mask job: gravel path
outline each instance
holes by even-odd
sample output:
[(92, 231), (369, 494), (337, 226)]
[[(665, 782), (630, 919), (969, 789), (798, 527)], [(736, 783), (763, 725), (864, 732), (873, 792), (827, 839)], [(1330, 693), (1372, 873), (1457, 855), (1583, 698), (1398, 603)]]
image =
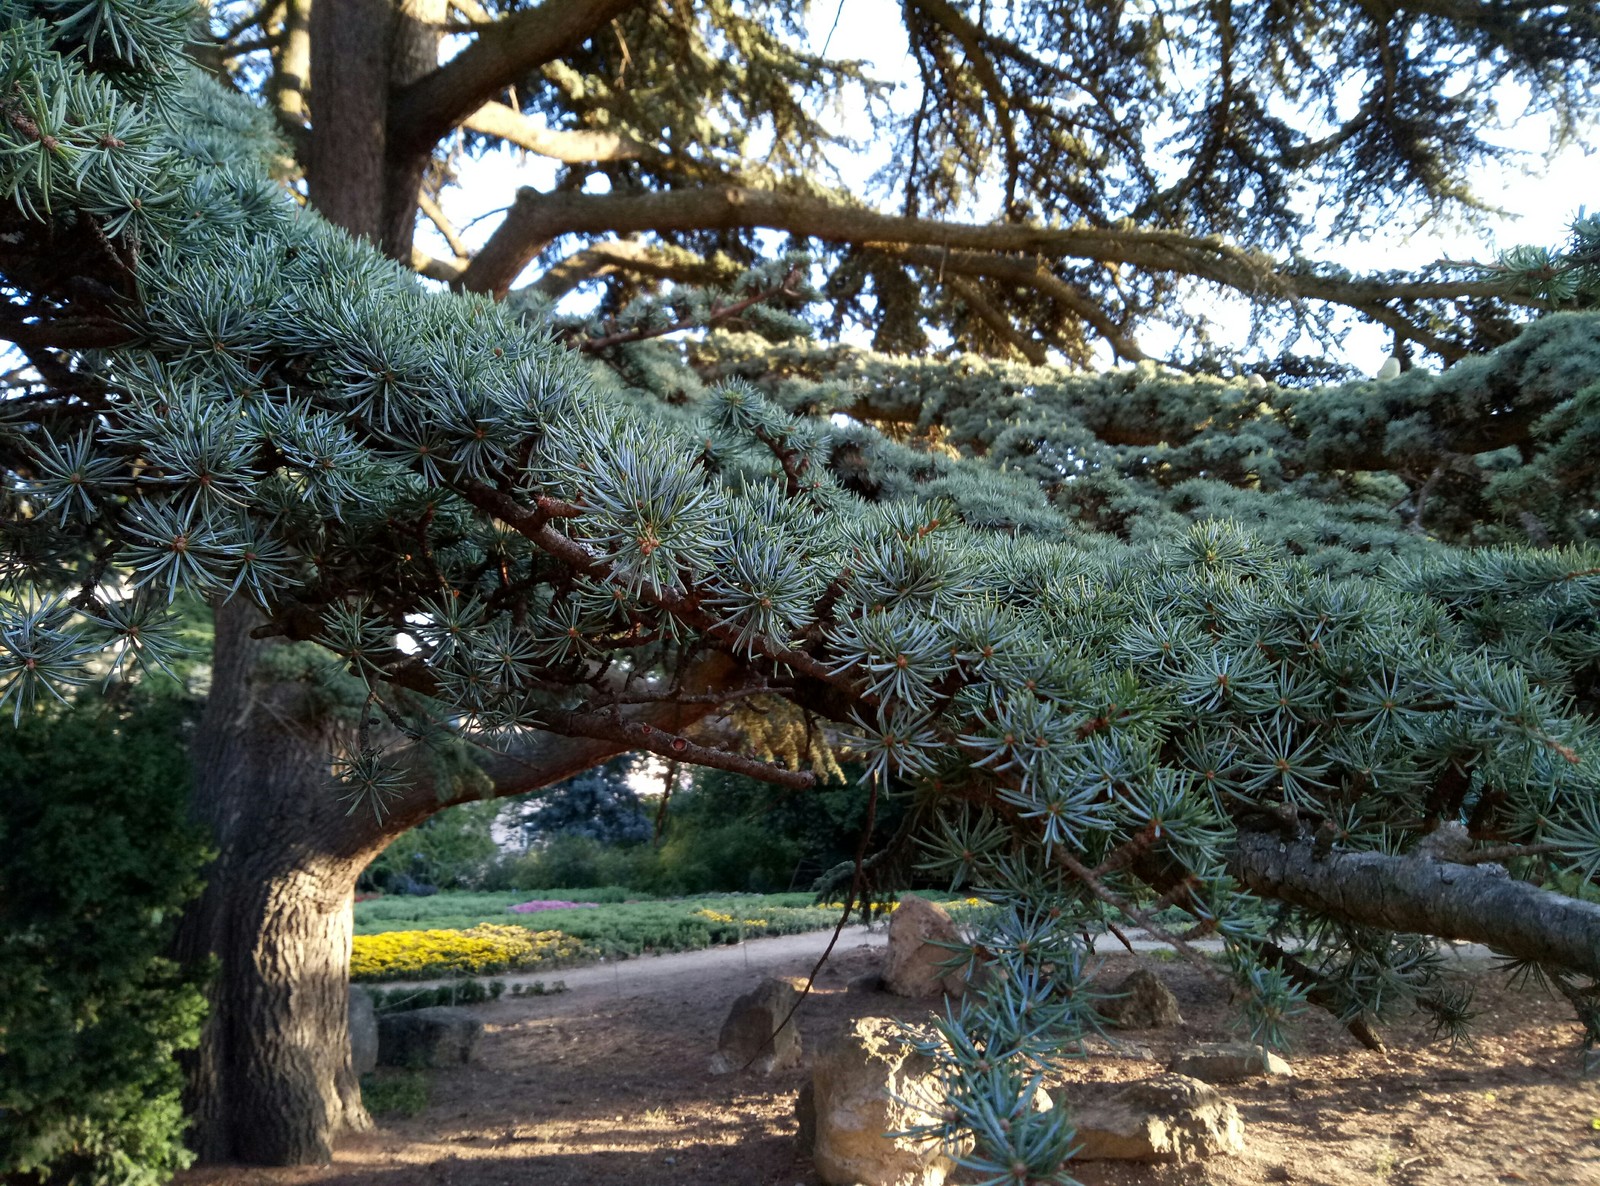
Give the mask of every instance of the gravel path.
[[(668, 991), (686, 981), (702, 981), (720, 971), (735, 974), (766, 969), (805, 957), (819, 958), (827, 948), (833, 933), (831, 929), (790, 935), (751, 939), (740, 944), (607, 961), (575, 968), (502, 974), (493, 977), (510, 987), (520, 984), (563, 982), (569, 994), (589, 996), (610, 995), (622, 996)], [(840, 952), (864, 946), (882, 947), (887, 941), (886, 927), (855, 924), (843, 928), (834, 950)], [(373, 985), (383, 989), (445, 986), (451, 982), (446, 979), (423, 981), (392, 981)]]

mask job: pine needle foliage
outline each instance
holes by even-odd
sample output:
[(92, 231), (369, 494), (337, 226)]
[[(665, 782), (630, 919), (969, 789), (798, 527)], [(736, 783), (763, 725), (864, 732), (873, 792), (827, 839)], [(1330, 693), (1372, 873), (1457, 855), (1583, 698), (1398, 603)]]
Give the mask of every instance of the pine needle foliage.
[[(1151, 910), (1175, 905), (1220, 940), (1253, 1033), (1279, 1043), (1312, 997), (1354, 1021), (1415, 1003), (1453, 1034), (1469, 1015), (1418, 937), (1256, 897), (1238, 879), (1232, 852), (1246, 832), (1315, 833), (1326, 854), (1427, 855), (1426, 840), (1448, 826), (1591, 883), (1600, 869), (1600, 768), (1594, 724), (1600, 555), (1588, 546), (1593, 474), (1569, 469), (1600, 397), (1600, 321), (1577, 313), (1547, 318), (1506, 347), (1437, 375), (1306, 391), (1174, 376), (1150, 367), (1092, 378), (978, 362), (821, 354), (805, 342), (772, 349), (760, 375), (732, 342), (669, 404), (560, 347), (535, 311), (425, 291), (414, 277), (300, 208), (269, 174), (278, 146), (263, 114), (194, 74), (180, 58), (181, 5), (8, 1), (0, 11), (0, 228), (9, 333), (31, 364), (0, 421), (0, 690), (13, 713), (84, 686), (103, 651), (131, 670), (168, 662), (177, 641), (173, 601), (185, 592), (258, 601), (276, 632), (333, 649), (362, 687), (369, 722), (339, 762), (352, 809), (381, 813), (403, 786), (382, 739), (448, 730), (486, 746), (529, 729), (591, 737), (805, 789), (816, 775), (640, 722), (637, 706), (770, 695), (846, 729), (870, 784), (923, 806), (926, 866), (997, 906), (985, 945), (993, 985), (935, 1023), (926, 1038), (949, 1084), (942, 1135), (976, 1134), (969, 1164), (985, 1182), (1069, 1182), (1071, 1117), (1028, 1106), (1042, 1074), (1096, 1023), (1083, 932), (1114, 920), (1168, 933)], [(872, 419), (947, 426), (953, 446), (933, 451), (872, 428)], [(1565, 548), (1512, 546), (1523, 509)], [(1556, 969), (1574, 998), (1592, 1003), (1591, 969)], [(1437, 472), (1424, 483), (1396, 502), (1392, 474)]]

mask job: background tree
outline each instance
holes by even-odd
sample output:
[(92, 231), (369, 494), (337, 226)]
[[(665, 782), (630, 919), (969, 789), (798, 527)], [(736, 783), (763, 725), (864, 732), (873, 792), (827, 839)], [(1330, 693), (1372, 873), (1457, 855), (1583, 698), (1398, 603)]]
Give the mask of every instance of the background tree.
[(520, 805), (514, 821), (522, 834), (524, 846), (563, 835), (582, 836), (607, 845), (638, 844), (651, 838), (653, 827), (638, 794), (629, 781), (641, 765), (633, 754), (617, 756), (557, 785), (535, 800)]
[[(1327, 987), (1338, 972), (1288, 968), (1226, 877), (1358, 925), (1458, 933), (1426, 893), (1394, 898), (1412, 913), (1375, 917), (1322, 893), (1306, 870), (1250, 865), (1258, 810), (1294, 830), (1285, 802), (1400, 877), (1383, 852), (1458, 814), (1533, 861), (1551, 844), (1587, 877), (1594, 840), (1581, 724), (1548, 694), (1586, 689), (1590, 575), (1584, 557), (1446, 559), (1376, 590), (1318, 583), (1285, 558), (1218, 527), (1187, 537), (1171, 529), (1233, 500), (1240, 518), (1300, 514), (1327, 570), (1378, 570), (1448, 507), (1455, 534), (1494, 529), (1513, 485), (1555, 480), (1547, 459), (1585, 431), (1593, 323), (1559, 318), (1443, 378), (1299, 395), (1139, 372), (1084, 382), (1035, 408), (1007, 363), (985, 368), (1000, 400), (991, 439), (937, 380), (883, 396), (880, 356), (835, 353), (851, 383), (806, 375), (819, 352), (796, 343), (767, 397), (739, 384), (704, 393), (702, 376), (759, 369), (748, 355), (801, 326), (735, 300), (698, 302), (728, 333), (661, 391), (661, 301), (617, 307), (617, 328), (587, 344), (617, 366), (589, 373), (503, 307), (434, 297), (312, 218), (294, 218), (265, 174), (284, 154), (246, 107), (179, 78), (176, 9), (87, 6), (5, 26), (8, 335), (29, 357), (6, 447), (8, 571), (22, 591), (6, 633), (8, 695), (24, 699), (77, 680), (81, 659), (108, 638), (131, 657), (159, 652), (166, 590), (194, 586), (221, 597), (213, 687), (197, 759), (197, 801), (221, 848), (187, 943), (224, 961), (195, 1086), (201, 1152), (263, 1160), (318, 1159), (339, 1125), (363, 1122), (342, 1052), (349, 888), (389, 838), (456, 800), (538, 786), (631, 748), (808, 788), (812, 779), (685, 736), (693, 720), (756, 691), (861, 729), (877, 768), (921, 787), (931, 813), (953, 791), (992, 813), (944, 823), (994, 853), (991, 826), (1046, 827), (1040, 850), (1059, 868), (971, 866), (1021, 899), (1137, 911), (1120, 879), (1139, 878), (1228, 932), (1263, 1010), (1281, 1009), (1290, 981), (1360, 1015), (1369, 997)], [(292, 128), (314, 206), (403, 259), (433, 147), (517, 79), (548, 66), (552, 92), (599, 95), (652, 35), (716, 91), (724, 39), (801, 88), (853, 76), (772, 46), (786, 10), (662, 12), (618, 4), (529, 8), (483, 27), (457, 59), (434, 68), (442, 14), (370, 3), (286, 8), (268, 92), (292, 125), (309, 52), (310, 127)], [(809, 138), (788, 125), (769, 190), (716, 172), (715, 123), (684, 118), (700, 134), (667, 145), (709, 171), (699, 189), (518, 199), (499, 243), (461, 269), (461, 286), (496, 291), (556, 235), (652, 229), (732, 253), (757, 226), (901, 256), (936, 282), (979, 254), (990, 270), (1035, 257), (1087, 258), (1301, 299), (1364, 300), (1392, 321), (1407, 301), (1492, 297), (1503, 280), (1399, 286), (1301, 274), (1181, 230), (929, 223), (812, 198), (785, 157)], [(1450, 45), (1488, 75), (1591, 60), (1582, 10), (1540, 16), (1545, 42), (1477, 36), (1493, 12), (1468, 8), (1422, 22), (1435, 64)], [(1556, 969), (1581, 1001), (1592, 919), (1568, 899), (1520, 899), (1469, 912), (1475, 933)], [(1275, 680), (1305, 678), (1335, 700), (1364, 678), (1397, 680), (1409, 697), (1252, 733)], [(363, 687), (342, 742), (287, 639), (316, 639), (344, 656)], [(1032, 763), (1090, 759), (1108, 771), (1078, 805), (1042, 802)], [(959, 434), (935, 450), (803, 416), (857, 405), (865, 417)], [(1069, 660), (1086, 644), (1121, 647), (1143, 692), (1085, 682)], [(1198, 690), (1220, 651), (1255, 646), (1241, 700)], [(1187, 712), (1206, 714), (1228, 767), (1170, 751)], [(1065, 759), (1005, 751), (998, 715), (1016, 708)], [(753, 270), (743, 291), (782, 305), (804, 294), (788, 263)], [(469, 747), (507, 741), (475, 763), (438, 764), (434, 733), (464, 719)], [(1495, 668), (1405, 666), (1431, 639), (1447, 658), (1493, 644)], [(353, 814), (325, 789), (328, 743), (341, 747)], [(1322, 659), (1324, 616), (1349, 630), (1343, 667)], [(1369, 773), (1415, 749), (1418, 773), (1393, 786)], [(756, 72), (731, 101), (783, 112)], [(115, 563), (147, 591), (122, 602), (101, 584)], [(1362, 930), (1357, 972), (1398, 949)], [(1204, 809), (1192, 777), (1219, 770), (1230, 779)], [(614, 93), (588, 107), (587, 133), (629, 102)], [(1223, 626), (1260, 619), (1282, 633), (1241, 641)], [(418, 736), (414, 751), (378, 758), (383, 733)], [(1132, 564), (1115, 536), (1170, 546)], [(1520, 939), (1492, 929), (1510, 913), (1541, 922)], [(1411, 635), (1408, 596), (1441, 606)], [(1182, 629), (1139, 650), (1146, 618)], [(1018, 621), (997, 608), (1009, 599), (1038, 607)], [(1563, 507), (1583, 507), (1582, 484), (1559, 489)], [(424, 635), (415, 656), (394, 647), (412, 628)], [(1232, 591), (1223, 616), (1207, 581)], [(1319, 798), (1331, 778), (1351, 803)]]

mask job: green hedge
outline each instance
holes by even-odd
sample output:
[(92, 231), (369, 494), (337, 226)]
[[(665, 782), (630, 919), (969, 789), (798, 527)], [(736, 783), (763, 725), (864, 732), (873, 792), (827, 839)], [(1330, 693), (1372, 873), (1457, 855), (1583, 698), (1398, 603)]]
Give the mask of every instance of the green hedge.
[(175, 1052), (196, 1045), (203, 1008), (199, 982), (163, 957), (182, 907), (198, 892), (204, 845), (185, 822), (187, 702), (170, 699), (141, 699), (131, 706), (92, 701), (75, 710), (25, 715), (19, 729), (0, 723), (0, 938), (0, 1182), (60, 1186), (140, 1186), (161, 1182), (187, 1163)]

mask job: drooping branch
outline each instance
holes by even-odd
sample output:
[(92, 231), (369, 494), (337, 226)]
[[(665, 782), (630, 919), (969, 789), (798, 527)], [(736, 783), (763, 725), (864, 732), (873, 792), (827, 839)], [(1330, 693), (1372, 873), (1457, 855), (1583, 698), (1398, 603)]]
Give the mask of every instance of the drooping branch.
[(1034, 289), (1058, 303), (1095, 329), (1111, 346), (1118, 357), (1130, 362), (1136, 362), (1149, 357), (1131, 336), (1122, 330), (1100, 304), (1050, 271), (1039, 258), (1022, 258), (1000, 254), (945, 250), (922, 246), (911, 246), (894, 251), (899, 258), (941, 272), (999, 280)]
[(388, 140), (391, 152), (397, 155), (428, 153), (441, 138), (505, 89), (541, 65), (570, 53), (639, 0), (547, 0), (479, 29), (473, 43), (447, 63), (398, 91), (389, 105)]
[(1512, 879), (1496, 866), (1458, 864), (1416, 856), (1398, 857), (1376, 852), (1331, 853), (1319, 858), (1312, 838), (1288, 842), (1280, 834), (1240, 831), (1233, 852), (1232, 871), (1249, 890), (1332, 917), (1387, 930), (1482, 943), (1515, 957), (1600, 978), (1600, 906)]
[(714, 284), (731, 280), (739, 273), (733, 265), (723, 266), (680, 251), (660, 248), (629, 240), (616, 240), (595, 243), (572, 254), (550, 267), (530, 288), (552, 300), (558, 300), (583, 282), (620, 272), (626, 272), (693, 284)]
[(961, 45), (965, 59), (989, 101), (990, 108), (998, 124), (1006, 162), (1005, 207), (1009, 210), (1015, 203), (1021, 168), (1021, 160), (1011, 96), (1002, 82), (987, 49), (984, 31), (969, 21), (947, 0), (914, 0), (908, 7), (908, 18), (913, 10), (920, 13), (940, 29), (952, 36)]
[(1009, 318), (987, 299), (977, 285), (960, 276), (947, 279), (948, 286), (989, 329), (1013, 348), (1033, 366), (1043, 366), (1047, 361), (1047, 354), (1044, 346), (1015, 327)]

